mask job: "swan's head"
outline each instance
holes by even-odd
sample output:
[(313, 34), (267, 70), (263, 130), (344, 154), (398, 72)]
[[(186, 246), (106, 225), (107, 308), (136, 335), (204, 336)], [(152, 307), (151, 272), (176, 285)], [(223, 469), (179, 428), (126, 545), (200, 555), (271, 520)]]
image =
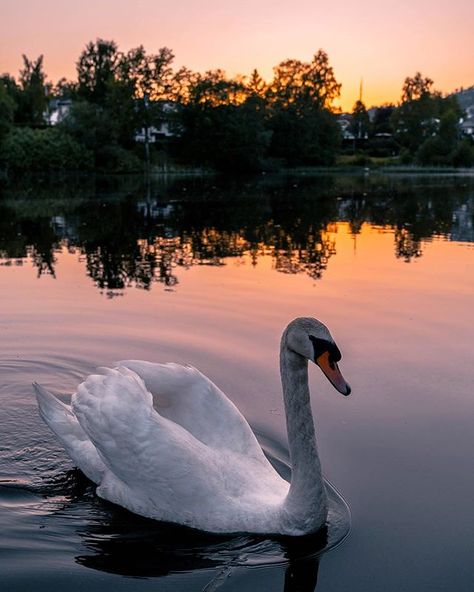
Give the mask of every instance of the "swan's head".
[(322, 371), (336, 389), (346, 396), (350, 394), (351, 390), (349, 385), (342, 376), (337, 364), (340, 360), (342, 356), (340, 351), (326, 326), (316, 319), (308, 317), (302, 317), (293, 320), (287, 327), (283, 335), (283, 341), (288, 348), (318, 365)]

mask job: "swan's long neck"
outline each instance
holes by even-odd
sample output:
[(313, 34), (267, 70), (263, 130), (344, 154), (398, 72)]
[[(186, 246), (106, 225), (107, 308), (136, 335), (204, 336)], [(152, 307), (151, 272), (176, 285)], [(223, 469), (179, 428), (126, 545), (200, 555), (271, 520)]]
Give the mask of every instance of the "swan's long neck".
[(286, 417), (289, 446), (292, 469), (292, 475), (290, 489), (285, 504), (285, 509), (291, 518), (307, 527), (310, 522), (314, 531), (324, 526), (327, 514), (327, 499), (317, 447), (315, 430), (310, 401), (310, 396), (308, 384), (308, 364), (307, 359), (289, 349), (284, 335), (281, 343), (280, 360), (280, 366)]

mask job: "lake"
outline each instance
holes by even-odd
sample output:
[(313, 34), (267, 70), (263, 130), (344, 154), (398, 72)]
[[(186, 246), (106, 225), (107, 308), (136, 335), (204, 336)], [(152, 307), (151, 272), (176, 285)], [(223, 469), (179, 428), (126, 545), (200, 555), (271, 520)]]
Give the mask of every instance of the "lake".
[[(210, 178), (116, 179), (35, 180), (2, 187), (0, 196), (0, 568), (2, 590), (135, 591), (149, 590), (296, 591), (469, 592), (474, 578), (473, 343), (474, 296), (474, 175), (369, 175), (270, 176), (233, 181)], [(289, 476), (286, 430), (278, 364), (279, 338), (288, 321), (298, 316), (314, 316), (328, 325), (343, 355), (340, 366), (353, 391), (350, 397), (339, 396), (315, 366), (309, 372), (319, 449), (325, 477), (342, 495), (352, 512), (349, 536), (332, 523), (321, 536), (292, 540), (245, 536), (216, 537), (139, 518), (99, 499), (39, 417), (31, 383), (36, 380), (66, 401), (84, 377), (97, 367), (132, 358), (193, 364), (211, 378), (243, 412), (281, 474)]]

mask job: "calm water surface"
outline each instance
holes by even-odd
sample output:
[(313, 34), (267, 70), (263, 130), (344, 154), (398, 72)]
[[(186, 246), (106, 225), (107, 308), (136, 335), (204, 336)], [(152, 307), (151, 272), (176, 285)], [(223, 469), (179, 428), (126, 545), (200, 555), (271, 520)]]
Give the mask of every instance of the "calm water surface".
[[(137, 179), (24, 184), (3, 189), (0, 199), (0, 567), (2, 590), (164, 590), (407, 591), (471, 591), (474, 578), (473, 344), (474, 242), (474, 179), (470, 177), (370, 177), (274, 178), (235, 183), (206, 180), (155, 181), (146, 187)], [(310, 368), (312, 399), (324, 472), (350, 505), (352, 520), (350, 535), (330, 552), (322, 553), (346, 532), (334, 514), (327, 533), (295, 541), (254, 537), (215, 537), (138, 518), (98, 499), (92, 486), (73, 466), (36, 411), (31, 382), (35, 379), (67, 401), (77, 384), (96, 367), (128, 357), (193, 364), (213, 379), (243, 411), (280, 471), (288, 476), (286, 437), (278, 367), (279, 336), (289, 320), (300, 315), (317, 316), (329, 326), (343, 354), (342, 369), (354, 392), (348, 399), (337, 394), (316, 368)]]

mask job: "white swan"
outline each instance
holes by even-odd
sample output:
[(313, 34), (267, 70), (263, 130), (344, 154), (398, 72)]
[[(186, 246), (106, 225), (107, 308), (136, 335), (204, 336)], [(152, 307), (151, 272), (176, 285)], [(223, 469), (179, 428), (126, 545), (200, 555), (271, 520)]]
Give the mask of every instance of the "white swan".
[(341, 355), (328, 330), (321, 322), (311, 318), (297, 318), (288, 325), (281, 338), (280, 364), (292, 470), (291, 485), (279, 476), (266, 458), (248, 423), (231, 401), (205, 376), (193, 367), (140, 361), (123, 361), (114, 369), (104, 369), (102, 375), (90, 375), (78, 388), (69, 407), (38, 384), (34, 383), (41, 416), (57, 436), (76, 465), (96, 484), (99, 496), (145, 517), (172, 522), (215, 533), (245, 532), (290, 535), (301, 535), (314, 532), (324, 526), (327, 515), (327, 498), (318, 455), (308, 387), (307, 360), (315, 361), (338, 391), (348, 395), (351, 390), (336, 367)]

